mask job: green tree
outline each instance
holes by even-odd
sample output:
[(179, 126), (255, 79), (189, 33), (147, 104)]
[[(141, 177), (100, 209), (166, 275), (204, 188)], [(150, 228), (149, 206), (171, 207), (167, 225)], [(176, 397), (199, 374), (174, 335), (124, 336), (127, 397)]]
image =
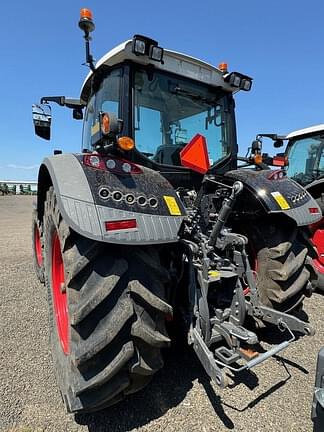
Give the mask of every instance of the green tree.
[(9, 192), (9, 188), (7, 184), (5, 183), (3, 185), (4, 193), (6, 196)]
[(19, 185), (20, 194), (23, 194), (21, 195), (25, 194), (25, 192), (24, 188), (22, 184)]
[(27, 194), (30, 195), (32, 194), (31, 186), (32, 185), (28, 184), (26, 190)]
[(12, 194), (15, 195), (16, 195), (17, 191), (17, 186), (15, 185), (13, 185), (11, 191)]

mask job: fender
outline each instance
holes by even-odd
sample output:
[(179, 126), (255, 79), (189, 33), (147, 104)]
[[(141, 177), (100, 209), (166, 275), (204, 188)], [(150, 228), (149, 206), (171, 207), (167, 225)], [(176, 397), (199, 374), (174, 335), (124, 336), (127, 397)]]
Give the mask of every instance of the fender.
[[(45, 158), (39, 171), (38, 186), (38, 211), (40, 220), (42, 216), (46, 191), (52, 184), (57, 196), (59, 209), (64, 219), (71, 228), (80, 234), (91, 239), (108, 243), (131, 244), (154, 244), (170, 242), (176, 242), (178, 238), (178, 231), (186, 212), (176, 193), (168, 181), (158, 173), (147, 168), (141, 166), (138, 173), (115, 173), (107, 169), (105, 162), (102, 169), (94, 168), (84, 163), (85, 154), (61, 154)], [(110, 223), (126, 220), (131, 220), (133, 225), (125, 229), (113, 229)], [(150, 198), (156, 198), (151, 202), (155, 205), (149, 205)], [(119, 159), (114, 159), (117, 163), (121, 163)], [(132, 198), (131, 204), (126, 200)], [(140, 196), (146, 198), (141, 200)], [(106, 192), (102, 193), (103, 188)]]
[(294, 220), (298, 226), (303, 226), (312, 224), (318, 221), (322, 218), (322, 212), (315, 199), (301, 186), (293, 180), (285, 176), (280, 179), (269, 178), (274, 171), (268, 170), (261, 170), (259, 171), (247, 169), (238, 169), (227, 172), (224, 176), (234, 180), (240, 180), (243, 184), (245, 189), (251, 193), (259, 203), (266, 213), (271, 214), (283, 214)]
[(324, 178), (322, 178), (312, 182), (305, 186), (305, 188), (312, 196), (314, 198), (317, 200), (318, 204), (321, 208), (323, 214), (324, 216)]

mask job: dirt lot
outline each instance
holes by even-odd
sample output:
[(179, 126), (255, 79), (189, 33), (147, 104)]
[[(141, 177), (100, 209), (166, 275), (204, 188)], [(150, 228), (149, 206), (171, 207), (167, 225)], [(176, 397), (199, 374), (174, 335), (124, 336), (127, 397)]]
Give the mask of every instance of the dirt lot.
[(170, 351), (165, 359), (165, 367), (145, 390), (130, 397), (124, 402), (96, 415), (82, 416), (66, 415), (54, 378), (50, 354), (48, 350), (47, 308), (44, 288), (37, 280), (34, 274), (31, 255), (31, 235), (30, 224), (32, 204), (32, 197), (0, 197), (0, 379), (0, 431), (25, 432), (53, 431), (57, 432), (76, 431), (102, 432), (129, 431), (204, 431), (299, 431), (306, 432), (312, 430), (310, 411), (317, 351), (324, 343), (323, 315), (324, 307), (324, 296), (316, 294), (306, 302), (306, 310), (318, 333), (312, 338), (304, 337), (287, 349), (280, 357), (283, 363), (273, 358), (255, 369), (255, 374), (246, 373), (237, 378), (234, 387), (220, 390), (210, 382), (196, 358), (191, 352)]

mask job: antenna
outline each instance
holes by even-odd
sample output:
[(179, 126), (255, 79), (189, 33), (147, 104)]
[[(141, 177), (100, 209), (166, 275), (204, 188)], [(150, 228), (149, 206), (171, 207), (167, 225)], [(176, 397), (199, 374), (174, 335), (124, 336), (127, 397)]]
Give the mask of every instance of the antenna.
[(92, 19), (93, 17), (91, 10), (86, 8), (82, 8), (80, 11), (80, 18), (79, 25), (80, 29), (84, 31), (84, 35), (86, 51), (86, 63), (90, 68), (93, 72), (95, 68), (93, 61), (93, 57), (91, 53), (90, 52), (90, 39), (91, 41), (90, 33), (95, 29), (95, 25)]

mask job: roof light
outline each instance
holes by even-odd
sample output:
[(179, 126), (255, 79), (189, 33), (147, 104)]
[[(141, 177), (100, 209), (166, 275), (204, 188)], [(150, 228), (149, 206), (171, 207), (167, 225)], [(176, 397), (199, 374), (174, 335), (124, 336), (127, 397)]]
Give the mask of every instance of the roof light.
[(252, 84), (252, 78), (237, 72), (232, 72), (230, 73), (225, 75), (224, 77), (224, 81), (227, 82), (233, 87), (239, 88), (245, 91), (247, 91), (251, 90)]
[(119, 148), (125, 151), (129, 151), (133, 149), (135, 146), (135, 144), (132, 138), (125, 136), (121, 137), (117, 140), (117, 142)]
[(228, 64), (223, 62), (224, 63), (220, 63), (218, 66), (219, 70), (224, 73), (228, 72)]
[(236, 87), (240, 87), (241, 82), (241, 78), (240, 76), (235, 74), (231, 74), (231, 77), (229, 81), (230, 85)]
[(162, 62), (163, 56), (163, 48), (158, 46), (158, 42), (152, 39), (142, 35), (133, 35), (132, 48), (132, 52), (136, 55), (148, 55), (151, 60), (163, 63)]
[(252, 86), (252, 81), (247, 79), (242, 79), (241, 84), (241, 89), (245, 91), (250, 91), (250, 90)]
[(133, 229), (137, 229), (137, 220), (135, 219), (127, 219), (127, 220), (107, 221), (105, 223), (105, 227), (106, 231), (125, 230)]
[(86, 18), (91, 20), (93, 19), (93, 15), (91, 10), (87, 8), (82, 8), (80, 11), (80, 19)]
[(92, 22), (93, 16), (91, 10), (86, 8), (82, 8), (80, 11), (80, 17), (79, 26), (84, 32), (88, 33), (92, 32), (95, 28), (95, 25), (93, 21)]
[(139, 39), (135, 39), (133, 42), (133, 52), (137, 55), (143, 55), (145, 54), (146, 46), (145, 41)]
[(160, 46), (155, 46), (151, 45), (149, 55), (150, 59), (154, 60), (155, 61), (162, 62), (163, 56), (163, 48), (159, 47)]

